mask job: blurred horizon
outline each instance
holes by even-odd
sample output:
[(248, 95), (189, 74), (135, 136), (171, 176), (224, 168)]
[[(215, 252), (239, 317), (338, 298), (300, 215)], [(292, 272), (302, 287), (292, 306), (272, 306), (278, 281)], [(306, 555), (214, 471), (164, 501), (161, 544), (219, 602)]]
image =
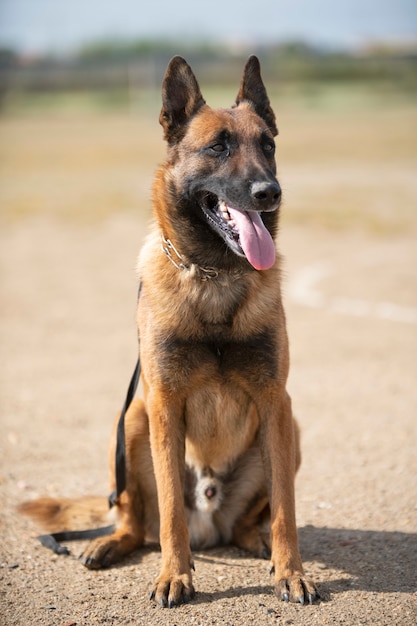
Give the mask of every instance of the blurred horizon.
[(54, 0), (0, 0), (0, 48), (12, 50), (19, 55), (71, 55), (96, 42), (147, 40), (177, 40), (189, 45), (218, 44), (231, 50), (263, 45), (276, 45), (296, 41), (317, 48), (352, 51), (372, 45), (417, 48), (417, 4), (412, 0), (352, 0), (348, 3), (336, 3), (331, 0), (282, 0), (273, 3), (269, 0), (257, 0), (256, 5), (246, 0), (232, 0), (227, 3), (211, 3), (209, 8), (192, 0), (177, 0), (174, 8), (165, 0), (155, 0), (139, 11), (136, 0), (120, 0), (116, 3), (107, 3), (97, 0), (64, 2), (58, 3)]

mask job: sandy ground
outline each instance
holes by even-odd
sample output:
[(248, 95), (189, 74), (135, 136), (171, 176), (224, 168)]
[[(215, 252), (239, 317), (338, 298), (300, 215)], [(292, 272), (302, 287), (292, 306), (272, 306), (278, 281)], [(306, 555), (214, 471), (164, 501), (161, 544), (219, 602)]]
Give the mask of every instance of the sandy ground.
[(113, 418), (122, 402), (136, 357), (134, 315), (136, 291), (134, 261), (144, 234), (132, 216), (105, 219), (95, 226), (70, 224), (47, 217), (29, 218), (3, 228), (0, 251), (2, 264), (1, 325), (1, 523), (0, 570), (1, 624), (59, 626), (104, 624), (121, 625), (238, 625), (249, 624), (313, 626), (317, 624), (407, 626), (416, 624), (417, 518), (415, 432), (416, 400), (417, 308), (415, 273), (417, 264), (415, 240), (405, 232), (392, 236), (334, 231), (283, 224), (280, 247), (285, 255), (285, 296), (292, 356), (289, 386), (303, 433), (303, 464), (297, 480), (297, 510), (301, 547), (306, 569), (319, 584), (323, 602), (307, 607), (282, 604), (273, 596), (267, 563), (234, 549), (223, 548), (195, 554), (197, 595), (192, 604), (169, 611), (155, 607), (146, 597), (157, 573), (161, 554), (149, 549), (137, 552), (119, 566), (106, 571), (90, 572), (76, 560), (83, 544), (73, 544), (71, 557), (57, 557), (37, 543), (35, 525), (15, 513), (15, 504), (38, 495), (107, 494), (106, 446)]

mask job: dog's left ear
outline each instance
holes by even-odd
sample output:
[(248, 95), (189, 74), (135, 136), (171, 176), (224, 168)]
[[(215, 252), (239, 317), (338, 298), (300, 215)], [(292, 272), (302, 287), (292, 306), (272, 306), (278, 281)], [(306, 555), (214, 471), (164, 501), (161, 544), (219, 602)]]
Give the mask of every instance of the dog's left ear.
[(179, 56), (175, 56), (170, 62), (165, 74), (162, 87), (162, 101), (163, 105), (160, 115), (159, 120), (164, 130), (164, 137), (169, 144), (175, 144), (183, 138), (186, 130), (186, 125), (191, 117), (205, 104), (197, 81), (190, 67), (184, 59)]
[(278, 134), (275, 115), (271, 107), (267, 92), (261, 77), (260, 66), (260, 62), (256, 56), (250, 56), (245, 66), (238, 94), (236, 100), (235, 106), (237, 106), (243, 101), (248, 101), (253, 104), (256, 112), (266, 123), (274, 136)]

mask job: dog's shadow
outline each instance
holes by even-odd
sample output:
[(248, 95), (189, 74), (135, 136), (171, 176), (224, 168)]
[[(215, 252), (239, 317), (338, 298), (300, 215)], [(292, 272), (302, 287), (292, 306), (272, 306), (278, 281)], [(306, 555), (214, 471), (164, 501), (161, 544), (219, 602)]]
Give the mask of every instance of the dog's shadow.
[(307, 526), (299, 530), (300, 548), (303, 560), (307, 563), (318, 564), (322, 570), (334, 570), (344, 575), (337, 581), (329, 577), (329, 586), (333, 593), (351, 588), (363, 591), (382, 593), (398, 592), (411, 593), (416, 590), (417, 552), (417, 534), (394, 531), (353, 530), (334, 528), (319, 528), (312, 526)]
[[(299, 530), (300, 549), (307, 572), (312, 571), (314, 578), (319, 584), (322, 600), (328, 601), (332, 595), (350, 590), (384, 593), (400, 592), (405, 593), (414, 593), (417, 587), (417, 534), (400, 532), (353, 530), (334, 528), (319, 528), (312, 526), (307, 526)], [(202, 592), (197, 595), (197, 602), (206, 602), (212, 599), (272, 592), (271, 585), (261, 587), (245, 586), (227, 589), (210, 594)], [(207, 557), (215, 563), (223, 562), (227, 567), (228, 552), (220, 553), (217, 548), (214, 555), (212, 550), (207, 552)], [(229, 555), (235, 560), (237, 551)], [(202, 555), (197, 557), (197, 561), (206, 558)]]
[[(323, 601), (329, 600), (332, 595), (350, 590), (380, 593), (391, 593), (395, 592), (412, 593), (416, 591), (417, 552), (417, 534), (400, 532), (353, 530), (334, 528), (320, 528), (312, 526), (307, 526), (299, 529), (300, 550), (308, 573), (312, 573), (318, 584)], [(265, 586), (243, 586), (233, 587), (209, 593), (200, 590), (193, 602), (204, 603), (217, 599), (247, 595), (272, 594), (272, 580), (268, 582), (267, 563), (266, 564)], [(230, 565), (236, 566), (239, 559), (247, 559), (247, 554), (234, 548), (225, 547), (199, 552), (194, 555), (197, 567), (199, 562), (210, 562), (216, 565), (222, 565), (226, 568)], [(130, 558), (137, 563), (138, 552)]]
[[(319, 590), (323, 601), (329, 601), (332, 595), (352, 590), (380, 593), (412, 593), (416, 591), (417, 551), (417, 534), (412, 533), (379, 531), (351, 530), (336, 528), (320, 528), (312, 526), (307, 526), (299, 529), (300, 550), (306, 571), (319, 583)], [(202, 604), (216, 600), (248, 595), (272, 594), (272, 579), (268, 580), (268, 569), (269, 563), (265, 560), (265, 585), (259, 586), (250, 585), (229, 587), (211, 592), (206, 592), (200, 588), (192, 603)], [(197, 568), (200, 561), (217, 565), (238, 567), (242, 559), (242, 568), (246, 568), (248, 554), (233, 547), (218, 547), (202, 552), (195, 553), (194, 558)], [(149, 546), (135, 552), (114, 567), (118, 569), (128, 565), (138, 565), (145, 554), (159, 550), (158, 546)]]

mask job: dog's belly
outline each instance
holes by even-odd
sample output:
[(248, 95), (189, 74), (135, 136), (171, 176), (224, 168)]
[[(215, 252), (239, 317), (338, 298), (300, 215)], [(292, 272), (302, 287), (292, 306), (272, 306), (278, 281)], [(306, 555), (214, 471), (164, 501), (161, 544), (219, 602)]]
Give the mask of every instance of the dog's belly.
[(253, 441), (257, 431), (259, 422), (255, 406), (250, 397), (241, 389), (229, 383), (208, 383), (203, 388), (194, 391), (187, 397), (185, 418), (186, 424), (186, 457), (189, 464), (203, 467), (208, 466), (219, 472), (224, 471), (227, 465), (247, 450)]

